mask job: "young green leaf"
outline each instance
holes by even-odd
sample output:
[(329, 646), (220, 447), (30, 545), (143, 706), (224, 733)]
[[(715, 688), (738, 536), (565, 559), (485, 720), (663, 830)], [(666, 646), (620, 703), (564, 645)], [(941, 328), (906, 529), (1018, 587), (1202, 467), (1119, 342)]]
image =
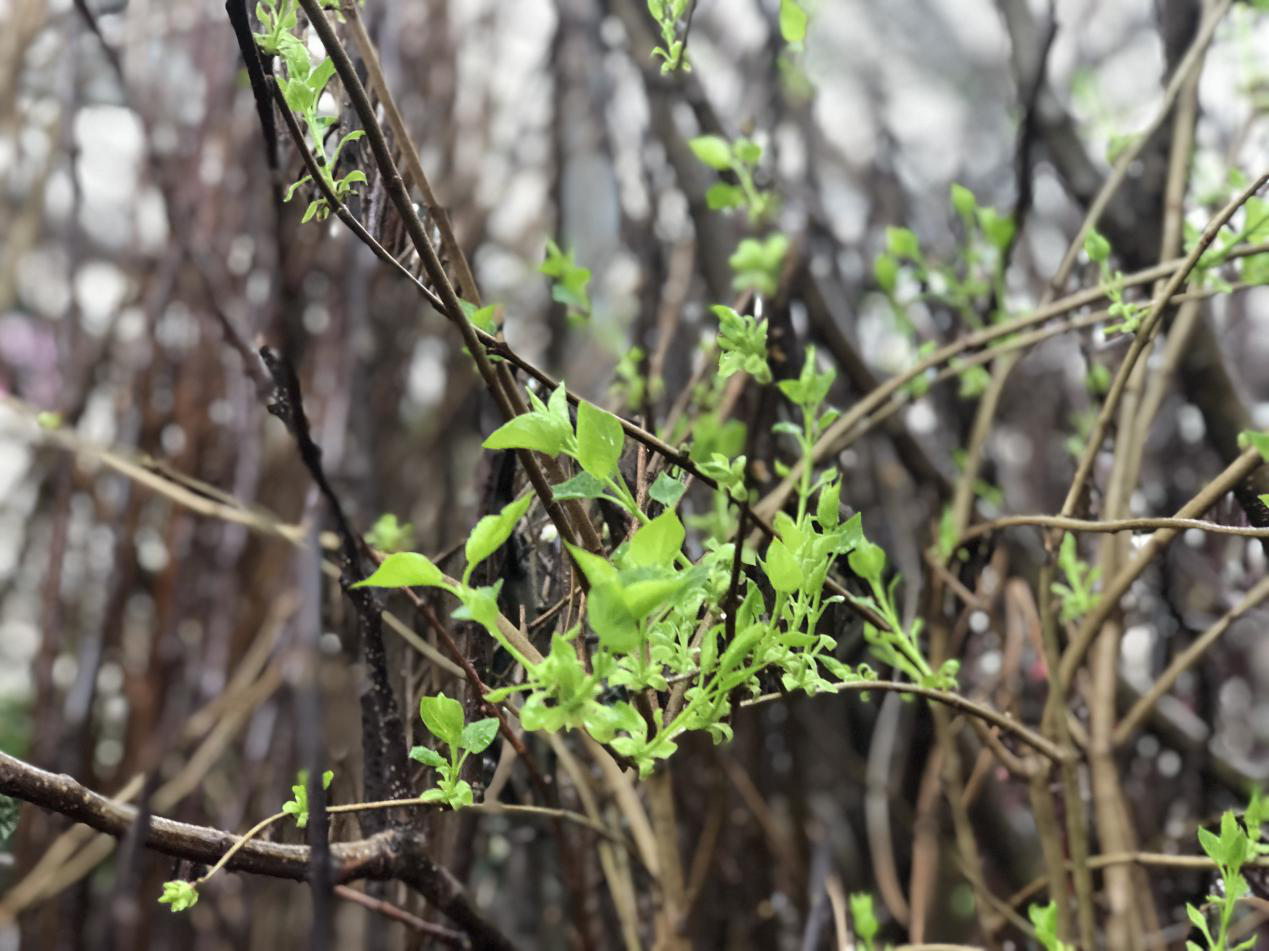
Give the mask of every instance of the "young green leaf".
[(911, 229), (896, 227), (888, 227), (886, 231), (887, 251), (896, 258), (917, 261), (921, 261), (921, 252), (918, 238)]
[(615, 475), (624, 444), (624, 432), (620, 422), (614, 415), (586, 401), (579, 401), (577, 420), (577, 460), (584, 470), (600, 480), (606, 480)]
[(796, 590), (803, 584), (803, 574), (799, 562), (779, 538), (771, 540), (763, 567), (772, 586), (777, 592), (791, 592)]
[(390, 555), (384, 560), (371, 576), (352, 585), (353, 588), (372, 587), (398, 588), (423, 586), (428, 587), (445, 586), (444, 575), (425, 555), (412, 552), (399, 552)]
[(513, 417), (488, 436), (482, 446), (487, 449), (528, 449), (552, 456), (562, 454), (571, 436), (571, 427), (552, 414), (533, 411)]
[(425, 696), (420, 699), (419, 709), (421, 720), (432, 735), (451, 746), (460, 746), (464, 725), (463, 707), (460, 702), (441, 693), (435, 696)]
[(171, 912), (179, 912), (187, 910), (196, 904), (199, 896), (196, 886), (191, 882), (180, 880), (171, 880), (164, 883), (162, 896), (157, 900), (161, 903), (169, 904)]
[(504, 507), (499, 514), (484, 516), (472, 530), (466, 543), (465, 550), (467, 561), (463, 582), (467, 583), (476, 565), (502, 546), (511, 535), (516, 525), (527, 510), (533, 499), (530, 492)]
[(885, 566), (885, 552), (881, 547), (870, 542), (863, 541), (848, 555), (848, 563), (852, 571), (865, 580), (875, 585), (879, 585)]
[(686, 486), (681, 482), (663, 471), (658, 476), (649, 489), (649, 497), (670, 509), (675, 508), (686, 490)]
[(781, 0), (779, 14), (779, 23), (782, 36), (786, 43), (797, 47), (804, 42), (807, 32), (807, 13), (796, 0)]
[(603, 496), (606, 487), (604, 483), (588, 472), (583, 471), (578, 473), (569, 479), (552, 487), (552, 495), (556, 500), (579, 499), (596, 499)]
[(732, 156), (731, 147), (725, 139), (714, 135), (703, 135), (690, 140), (689, 144), (697, 159), (709, 167), (720, 171), (731, 168)]
[(498, 733), (498, 720), (494, 718), (484, 718), (465, 725), (462, 731), (460, 746), (469, 753), (478, 754), (488, 748)]
[(434, 749), (424, 746), (415, 746), (410, 749), (409, 756), (412, 759), (434, 769), (439, 769), (448, 765), (444, 757)]
[(1108, 260), (1110, 253), (1110, 245), (1108, 240), (1095, 230), (1090, 229), (1084, 240), (1084, 250), (1090, 261), (1094, 263), (1101, 263)]
[(632, 566), (666, 567), (671, 566), (682, 545), (685, 537), (685, 530), (674, 510), (667, 510), (638, 529), (631, 539), (625, 555), (625, 564)]

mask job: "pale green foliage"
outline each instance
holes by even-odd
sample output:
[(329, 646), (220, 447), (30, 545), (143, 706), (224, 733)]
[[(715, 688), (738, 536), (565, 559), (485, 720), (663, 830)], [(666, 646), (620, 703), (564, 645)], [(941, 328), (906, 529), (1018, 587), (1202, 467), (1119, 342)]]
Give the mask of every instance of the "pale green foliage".
[(1190, 903), (1185, 906), (1191, 923), (1205, 939), (1205, 947), (1192, 940), (1186, 942), (1187, 951), (1248, 951), (1256, 945), (1255, 935), (1236, 945), (1229, 944), (1230, 926), (1239, 900), (1247, 895), (1250, 889), (1242, 870), (1244, 866), (1258, 858), (1269, 855), (1269, 845), (1261, 841), (1263, 824), (1269, 820), (1269, 802), (1256, 789), (1240, 823), (1233, 810), (1226, 810), (1222, 815), (1219, 835), (1204, 828), (1198, 829), (1198, 838), (1203, 851), (1216, 865), (1222, 884), (1219, 894), (1209, 894), (1207, 901), (1217, 909), (1217, 930), (1214, 936), (1202, 910)]
[(169, 904), (171, 912), (181, 912), (193, 907), (197, 903), (199, 895), (194, 883), (182, 880), (169, 880), (164, 883), (162, 896), (157, 900), (161, 903)]
[(1084, 239), (1084, 251), (1090, 262), (1095, 263), (1099, 269), (1101, 288), (1110, 301), (1108, 315), (1119, 322), (1107, 325), (1106, 332), (1136, 333), (1148, 308), (1146, 304), (1126, 300), (1124, 292), (1126, 278), (1121, 270), (1111, 268), (1109, 264), (1111, 248), (1107, 239), (1096, 231), (1090, 229)]
[(378, 518), (365, 536), (367, 543), (381, 551), (391, 553), (410, 547), (413, 540), (414, 526), (410, 523), (401, 523), (394, 513), (385, 513)]
[(1061, 940), (1058, 935), (1058, 927), (1057, 906), (1055, 902), (1051, 901), (1044, 905), (1033, 903), (1028, 908), (1028, 917), (1035, 929), (1037, 938), (1045, 951), (1074, 951), (1074, 946)]
[(652, 50), (652, 57), (662, 59), (661, 70), (662, 74), (669, 74), (680, 68), (687, 72), (691, 72), (691, 65), (686, 58), (684, 40), (680, 38), (680, 21), (687, 15), (689, 0), (648, 0), (648, 10), (658, 26), (662, 43)]
[[(310, 808), (308, 793), (308, 780), (309, 774), (305, 769), (297, 772), (297, 781), (292, 787), (293, 798), (285, 802), (282, 807), (282, 812), (292, 816), (298, 828), (306, 828), (309, 820)], [(322, 786), (324, 790), (329, 788), (333, 780), (334, 774), (332, 770), (328, 770), (322, 773)]]
[[(885, 250), (874, 260), (873, 275), (878, 289), (888, 300), (897, 329), (916, 344), (916, 330), (908, 316), (908, 306), (919, 301), (935, 302), (957, 313), (967, 326), (981, 328), (984, 314), (994, 323), (1006, 319), (1005, 294), (1005, 256), (1014, 239), (1016, 227), (1012, 218), (978, 202), (973, 192), (963, 185), (954, 182), (949, 189), (949, 203), (959, 222), (962, 239), (957, 255), (949, 261), (937, 261), (925, 252), (916, 233), (905, 227), (887, 227)], [(959, 395), (968, 399), (980, 397), (990, 380), (990, 373), (980, 364), (961, 364)], [(931, 374), (927, 373), (912, 379), (905, 388), (913, 398), (922, 397), (928, 389)], [(917, 358), (926, 357), (938, 345), (931, 339), (918, 344)]]
[(552, 298), (565, 306), (568, 319), (575, 323), (583, 322), (591, 316), (591, 303), (588, 289), (592, 271), (576, 264), (572, 250), (565, 252), (552, 240), (547, 239), (546, 260), (539, 267), (539, 272), (552, 279)]
[(876, 947), (875, 939), (879, 931), (879, 924), (875, 913), (872, 896), (868, 893), (854, 893), (849, 896), (851, 927), (862, 951), (875, 951)]
[(751, 291), (767, 297), (773, 296), (778, 289), (781, 272), (789, 247), (789, 239), (784, 233), (775, 233), (764, 239), (747, 238), (742, 240), (729, 260), (733, 273), (733, 287), (738, 291)]
[(777, 209), (777, 199), (773, 192), (756, 188), (755, 174), (762, 157), (762, 147), (753, 139), (742, 137), (730, 142), (716, 135), (703, 135), (691, 140), (689, 144), (697, 159), (715, 171), (731, 174), (737, 180), (737, 185), (723, 179), (711, 185), (706, 194), (706, 201), (711, 210), (729, 211), (736, 209), (745, 209), (751, 223), (757, 223), (769, 217)]
[(779, 12), (779, 24), (782, 37), (786, 43), (798, 48), (804, 43), (807, 34), (808, 18), (805, 8), (798, 0), (781, 0)]
[(481, 753), (490, 746), (499, 731), (497, 718), (486, 718), (466, 723), (461, 702), (442, 694), (434, 696), (425, 696), (420, 699), (419, 710), (421, 720), (429, 732), (448, 749), (448, 757), (427, 746), (415, 746), (409, 751), (410, 758), (436, 770), (440, 778), (439, 785), (425, 791), (420, 798), (426, 802), (442, 802), (456, 809), (473, 804), (473, 792), (469, 784), (461, 778), (462, 767), (469, 755)]
[(760, 383), (770, 383), (772, 378), (767, 359), (767, 324), (750, 315), (741, 315), (726, 305), (714, 305), (711, 309), (720, 322), (718, 344), (721, 353), (718, 373), (725, 379), (737, 372), (744, 371)]
[(1063, 623), (1077, 622), (1096, 604), (1098, 597), (1093, 588), (1100, 574), (1100, 570), (1085, 563), (1078, 556), (1077, 544), (1074, 533), (1066, 533), (1063, 538), (1059, 550), (1058, 566), (1065, 578), (1065, 582), (1053, 582), (1051, 590), (1060, 600), (1060, 618)]
[[(355, 130), (344, 135), (329, 154), (326, 149), (326, 133), (339, 119), (337, 114), (323, 114), (319, 108), (322, 95), (335, 70), (334, 63), (329, 57), (314, 65), (304, 41), (293, 32), (297, 25), (297, 5), (295, 0), (263, 0), (256, 5), (256, 14), (265, 32), (253, 34), (264, 54), (280, 56), (282, 66), (275, 80), (289, 108), (303, 120), (317, 165), (324, 181), (337, 200), (342, 202), (354, 193), (354, 186), (367, 182), (365, 173), (357, 168), (336, 180), (333, 173), (343, 148), (365, 136), (364, 130)], [(332, 210), (325, 196), (321, 195), (310, 202), (302, 219), (304, 223), (311, 219), (324, 220)], [(289, 186), (283, 199), (289, 202), (299, 187), (312, 180), (306, 175)], [(323, 6), (337, 5), (325, 0)]]

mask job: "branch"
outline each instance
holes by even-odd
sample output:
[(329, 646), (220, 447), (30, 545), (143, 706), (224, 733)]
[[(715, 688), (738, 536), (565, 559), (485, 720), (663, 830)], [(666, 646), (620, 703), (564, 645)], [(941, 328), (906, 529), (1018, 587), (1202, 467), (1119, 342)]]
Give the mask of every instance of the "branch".
[[(337, 884), (363, 879), (380, 881), (401, 880), (419, 890), (431, 903), (468, 932), (475, 948), (512, 949), (516, 946), (476, 910), (461, 884), (427, 855), (421, 834), (393, 829), (362, 840), (331, 845), (331, 878)], [(67, 776), (47, 772), (0, 751), (0, 793), (68, 817), (118, 838), (131, 831), (137, 818), (136, 808), (115, 803)], [(160, 853), (205, 864), (214, 864), (241, 838), (219, 829), (194, 825), (155, 816), (150, 818), (145, 834), (145, 846)], [(310, 849), (306, 846), (254, 841), (243, 844), (227, 865), (236, 870), (297, 881), (308, 881)]]

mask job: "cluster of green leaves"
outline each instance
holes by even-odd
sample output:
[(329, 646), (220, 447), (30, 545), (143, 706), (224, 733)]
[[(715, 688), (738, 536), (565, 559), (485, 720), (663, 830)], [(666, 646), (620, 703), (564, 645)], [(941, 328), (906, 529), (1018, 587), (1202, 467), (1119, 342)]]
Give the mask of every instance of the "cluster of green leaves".
[[(742, 137), (730, 142), (718, 135), (703, 135), (691, 140), (690, 145), (695, 155), (702, 163), (726, 177), (711, 185), (705, 194), (709, 209), (726, 212), (744, 208), (750, 222), (756, 225), (770, 218), (778, 207), (778, 198), (774, 192), (757, 188), (755, 175), (762, 156), (762, 146), (750, 138)], [(741, 240), (729, 260), (733, 273), (733, 287), (738, 291), (751, 291), (764, 296), (774, 296), (778, 287), (781, 270), (790, 245), (787, 235), (777, 231), (763, 238), (750, 237)]]
[(727, 305), (715, 305), (710, 309), (719, 320), (718, 346), (720, 351), (719, 375), (725, 379), (743, 370), (760, 383), (770, 383), (772, 379), (770, 368), (767, 361), (767, 322), (750, 315), (741, 315)]
[[(281, 57), (282, 69), (276, 80), (289, 108), (301, 117), (306, 127), (316, 162), (325, 183), (341, 202), (354, 193), (354, 185), (367, 182), (365, 172), (355, 168), (337, 180), (334, 171), (344, 147), (364, 136), (364, 130), (355, 130), (344, 135), (329, 153), (326, 146), (326, 134), (339, 120), (338, 114), (323, 114), (319, 108), (322, 95), (334, 72), (334, 62), (328, 57), (314, 65), (306, 45), (294, 32), (297, 25), (297, 5), (295, 0), (260, 0), (255, 13), (265, 32), (253, 34), (263, 53)], [(302, 220), (324, 220), (332, 210), (323, 194), (309, 202)], [(312, 180), (311, 175), (306, 175), (290, 185), (284, 199), (289, 202), (299, 187)], [(324, 0), (323, 6), (337, 5), (336, 0)]]
[(730, 142), (717, 135), (703, 135), (689, 141), (692, 151), (703, 164), (716, 171), (734, 177), (736, 184), (726, 180), (716, 182), (707, 190), (706, 201), (711, 210), (728, 211), (743, 208), (753, 224), (767, 219), (777, 208), (777, 198), (774, 192), (759, 189), (755, 183), (755, 174), (762, 157), (762, 146), (752, 139), (743, 137)]
[(426, 802), (443, 802), (455, 810), (473, 804), (473, 794), (470, 785), (461, 778), (462, 767), (469, 755), (482, 753), (492, 743), (498, 732), (497, 718), (485, 718), (465, 724), (462, 703), (442, 693), (436, 696), (425, 696), (420, 699), (419, 711), (422, 722), (429, 732), (448, 747), (448, 757), (427, 746), (414, 746), (409, 753), (411, 758), (436, 770), (440, 777), (439, 785), (425, 791), (420, 798)]
[[(874, 261), (874, 279), (890, 306), (896, 328), (915, 344), (917, 332), (906, 311), (916, 302), (934, 303), (956, 312), (969, 327), (982, 327), (981, 315), (991, 307), (991, 321), (1005, 320), (1005, 253), (1013, 239), (1015, 227), (1012, 217), (978, 203), (972, 191), (959, 184), (950, 186), (950, 203), (960, 222), (963, 238), (957, 257), (944, 263), (928, 259), (915, 232), (905, 227), (886, 228), (886, 247)], [(968, 400), (982, 395), (990, 380), (990, 373), (979, 362), (958, 367), (959, 395)], [(912, 379), (905, 388), (914, 399), (925, 395), (935, 372), (931, 370)], [(923, 359), (937, 348), (936, 340), (926, 340), (917, 345), (917, 359)]]
[(729, 258), (729, 264), (733, 273), (733, 288), (739, 292), (750, 291), (766, 297), (774, 296), (778, 289), (781, 274), (790, 245), (788, 236), (778, 231), (762, 239), (754, 238), (745, 238), (740, 241), (737, 248)]
[(1186, 943), (1187, 951), (1248, 951), (1256, 945), (1255, 935), (1236, 945), (1229, 944), (1229, 930), (1238, 901), (1249, 893), (1249, 886), (1241, 869), (1255, 859), (1269, 854), (1269, 843), (1262, 842), (1262, 825), (1269, 820), (1269, 802), (1256, 789), (1240, 823), (1233, 810), (1226, 810), (1222, 816), (1219, 835), (1203, 828), (1198, 829), (1198, 839), (1205, 854), (1216, 864), (1223, 886), (1218, 894), (1209, 895), (1208, 900), (1217, 910), (1217, 933), (1213, 935), (1202, 910), (1187, 902), (1186, 909), (1189, 919), (1205, 940), (1206, 948), (1191, 940)]
[(864, 892), (851, 894), (849, 898), (850, 916), (853, 935), (862, 951), (876, 951), (876, 937), (880, 929), (871, 894)]
[[(504, 543), (529, 506), (529, 495), (477, 523), (467, 543), (468, 564), (461, 583), (446, 578), (425, 556), (415, 553), (392, 554), (364, 584), (387, 587), (419, 585), (445, 588), (463, 603), (455, 615), (479, 621), (525, 668), (524, 682), (492, 692), (486, 699), (497, 703), (521, 693), (520, 723), (529, 730), (583, 729), (633, 762), (645, 774), (677, 749), (677, 739), (688, 730), (706, 730), (718, 742), (732, 735), (726, 723), (736, 690), (757, 695), (763, 671), (775, 671), (785, 689), (814, 693), (844, 681), (874, 675), (870, 669), (852, 670), (832, 656), (836, 641), (818, 629), (825, 610), (840, 597), (824, 598), (826, 579), (836, 557), (850, 554), (852, 567), (871, 585), (872, 594), (858, 599), (881, 613), (893, 629), (869, 634), (875, 654), (924, 684), (950, 685), (955, 667), (933, 673), (915, 644), (919, 628), (904, 633), (894, 602), (894, 583), (884, 585), (885, 553), (864, 539), (860, 517), (840, 519), (840, 482), (827, 472), (814, 479), (809, 465), (798, 485), (797, 517), (781, 512), (764, 556), (742, 551), (743, 561), (763, 573), (774, 595), (770, 603), (753, 577), (743, 577), (732, 622), (725, 619), (736, 543), (720, 537), (706, 538), (703, 553), (694, 563), (683, 551), (687, 531), (675, 510), (686, 486), (665, 472), (649, 488), (649, 498), (663, 509), (654, 518), (642, 511), (619, 469), (626, 435), (619, 419), (591, 403), (579, 401), (574, 424), (563, 384), (544, 402), (530, 393), (531, 410), (501, 425), (483, 444), (490, 449), (526, 449), (571, 459), (579, 471), (552, 489), (556, 499), (606, 500), (628, 512), (638, 527), (607, 556), (569, 545), (568, 551), (589, 585), (584, 624), (555, 634), (547, 656), (535, 664), (514, 649), (497, 627), (496, 588), (472, 589), (469, 583), (474, 565)], [(795, 436), (805, 459), (835, 414), (822, 408), (834, 376), (816, 371), (813, 350), (799, 378), (780, 382), (781, 391), (802, 412), (802, 425), (783, 424), (779, 430)], [(639, 709), (629, 700), (645, 690), (666, 691), (672, 675), (691, 679), (677, 714), (667, 723), (656, 707)], [(719, 501), (744, 497), (744, 459), (715, 453), (712, 462), (720, 477)], [(430, 721), (427, 728), (451, 744), (451, 790), (436, 795), (459, 796), (456, 771), (465, 750), (460, 719), (452, 719), (443, 732)]]
[(553, 240), (547, 239), (546, 260), (539, 267), (539, 272), (552, 279), (552, 298), (565, 306), (568, 320), (575, 323), (584, 323), (591, 316), (591, 302), (588, 289), (591, 277), (590, 269), (579, 266), (575, 261), (573, 251), (564, 252)]
[(963, 240), (956, 258), (946, 263), (927, 259), (916, 234), (908, 228), (886, 228), (886, 248), (874, 261), (874, 276), (879, 288), (890, 302), (898, 327), (910, 336), (915, 332), (906, 315), (906, 308), (916, 301), (935, 302), (954, 310), (970, 327), (982, 326), (981, 315), (994, 300), (993, 320), (1005, 319), (1004, 267), (1005, 252), (1013, 240), (1016, 226), (1011, 216), (979, 204), (971, 190), (960, 184), (952, 184), (950, 191), (950, 203), (961, 224)]
[[(307, 770), (299, 770), (297, 774), (297, 781), (292, 787), (293, 798), (285, 802), (282, 807), (282, 812), (292, 816), (295, 820), (297, 827), (301, 829), (306, 828), (309, 820), (310, 808), (308, 794), (308, 786), (309, 776)], [(327, 770), (322, 773), (322, 787), (324, 791), (329, 789), (334, 777), (334, 771)]]
[(685, 39), (680, 37), (680, 23), (688, 13), (690, 0), (648, 0), (649, 13), (657, 23), (661, 36), (661, 44), (653, 48), (651, 56), (662, 59), (661, 70), (663, 76), (681, 68), (686, 72), (691, 72), (691, 65), (686, 56)]
[(377, 519), (365, 536), (367, 543), (378, 550), (387, 553), (397, 552), (411, 547), (413, 539), (414, 527), (412, 523), (401, 523), (394, 513), (384, 513)]
[(162, 896), (158, 899), (159, 903), (168, 904), (172, 912), (181, 912), (190, 909), (197, 903), (199, 896), (196, 884), (192, 882), (178, 879), (166, 881), (163, 885)]
[(400, 552), (389, 555), (370, 577), (356, 583), (352, 587), (436, 587), (451, 593), (459, 602), (459, 607), (452, 613), (454, 618), (476, 622), (521, 664), (529, 664), (527, 658), (510, 643), (498, 625), (499, 615), (497, 603), (502, 583), (501, 578), (494, 585), (472, 586), (469, 582), (476, 567), (501, 547), (508, 539), (532, 502), (532, 494), (527, 494), (505, 506), (499, 513), (484, 516), (471, 531), (465, 545), (466, 567), (461, 581), (450, 580), (427, 556), (414, 552)]
[(654, 402), (658, 401), (664, 393), (664, 379), (659, 375), (649, 378), (643, 369), (646, 352), (642, 347), (634, 346), (628, 348), (619, 355), (617, 364), (614, 369), (614, 381), (609, 390), (618, 401), (632, 412), (643, 412), (649, 401)]
[[(1233, 289), (1228, 281), (1214, 276), (1215, 270), (1230, 263), (1231, 252), (1240, 245), (1269, 242), (1269, 200), (1254, 196), (1247, 200), (1236, 218), (1218, 233), (1212, 244), (1199, 259), (1196, 270), (1205, 283), (1217, 290), (1227, 291)], [(1269, 251), (1237, 259), (1233, 264), (1235, 278), (1247, 284), (1269, 284)], [(1200, 234), (1199, 227), (1188, 220), (1184, 225), (1184, 241), (1187, 252), (1196, 245)], [(1242, 191), (1248, 184), (1245, 174), (1239, 171), (1232, 171), (1228, 180), (1231, 190)], [(1222, 206), (1229, 199), (1226, 195), (1220, 202)]]
[(1058, 597), (1060, 605), (1060, 618), (1063, 623), (1077, 622), (1097, 604), (1098, 596), (1094, 589), (1101, 570), (1079, 559), (1076, 539), (1074, 533), (1065, 533), (1059, 548), (1058, 566), (1066, 580), (1052, 583), (1051, 591)]
[(1125, 276), (1121, 270), (1111, 268), (1109, 262), (1111, 247), (1108, 240), (1094, 229), (1090, 229), (1084, 239), (1084, 251), (1089, 260), (1098, 265), (1100, 287), (1110, 301), (1108, 311), (1110, 318), (1117, 319), (1118, 323), (1108, 324), (1105, 329), (1108, 333), (1119, 332), (1130, 334), (1136, 332), (1148, 308), (1145, 303), (1126, 300), (1124, 294)]
[(1061, 940), (1058, 934), (1058, 925), (1057, 906), (1053, 900), (1044, 905), (1036, 903), (1031, 904), (1028, 909), (1028, 917), (1035, 929), (1037, 938), (1045, 951), (1074, 951), (1073, 945)]

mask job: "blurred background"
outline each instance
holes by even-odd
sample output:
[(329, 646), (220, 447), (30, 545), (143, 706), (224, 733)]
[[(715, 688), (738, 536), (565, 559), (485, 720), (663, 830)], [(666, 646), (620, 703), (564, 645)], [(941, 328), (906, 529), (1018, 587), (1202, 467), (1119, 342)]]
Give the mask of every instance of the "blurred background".
[[(236, 44), (222, 4), (169, 0), (0, 0), (0, 748), (113, 795), (137, 777), (155, 814), (237, 831), (285, 800), (297, 766), (297, 709), (283, 662), (309, 618), (322, 625), (320, 683), (337, 801), (358, 797), (357, 671), (341, 648), (349, 621), (336, 586), (325, 585), (315, 614), (295, 547), (275, 529), (312, 517), (317, 505), (290, 438), (266, 410), (253, 348), (267, 342), (295, 360), (324, 464), (359, 531), (387, 512), (412, 525), (408, 548), (447, 551), (487, 508), (495, 480), (479, 443), (499, 420), (454, 331), (336, 221), (299, 223), (306, 201), (274, 202), (301, 164), (284, 135), (275, 179)], [(764, 147), (757, 183), (782, 199), (776, 223), (794, 242), (781, 292), (765, 305), (777, 330), (777, 376), (796, 373), (808, 343), (839, 371), (830, 400), (840, 408), (967, 326), (938, 303), (912, 299), (901, 321), (873, 275), (888, 224), (912, 228), (929, 258), (954, 259), (960, 238), (948, 188), (957, 181), (1021, 225), (1002, 295), (1011, 314), (1034, 308), (1122, 145), (1157, 112), (1170, 71), (1192, 40), (1204, 4), (1195, 0), (818, 0), (803, 52), (780, 41), (775, 0), (700, 0), (691, 19), (689, 76), (662, 77), (650, 56), (655, 26), (639, 0), (368, 1), (361, 11), (434, 188), (513, 349), (589, 398), (659, 425), (702, 363), (717, 326), (708, 305), (736, 301), (727, 259), (750, 226), (704, 206), (713, 175), (686, 145), (698, 134), (750, 135)], [(871, 890), (886, 921), (902, 919), (920, 818), (938, 815), (922, 793), (933, 728), (914, 704), (844, 696), (798, 699), (741, 713), (732, 745), (691, 742), (676, 778), (685, 861), (696, 875), (689, 934), (697, 947), (805, 947), (829, 866), (849, 890)], [(0, 843), (0, 949), (305, 947), (307, 889), (292, 884), (225, 874), (191, 913), (175, 916), (154, 901), (178, 863), (76, 830), (60, 817), (24, 807), (17, 831)], [(1178, 685), (1169, 712), (1124, 753), (1119, 765), (1144, 848), (1194, 853), (1194, 830), (1269, 775), (1269, 609), (1246, 614)], [(1133, 514), (1169, 515), (1230, 461), (1239, 429), (1269, 427), (1269, 289), (1260, 286), (1205, 301), (1151, 432)], [(1088, 328), (1035, 346), (1010, 377), (986, 452), (978, 516), (1057, 511), (1074, 469), (1070, 449), (1096, 404), (1095, 367), (1115, 368), (1126, 346)], [(923, 563), (975, 412), (953, 380), (916, 395), (896, 418), (841, 454), (844, 494), (904, 576), (907, 613), (918, 609)], [(1199, 83), (1186, 219), (1200, 228), (1233, 192), (1230, 173), (1260, 174), (1269, 159), (1269, 15), (1236, 2), (1219, 27)], [(1259, 542), (1193, 533), (1172, 546), (1128, 596), (1122, 662), (1125, 690), (1142, 683), (1242, 596), (1266, 568)], [(436, 858), (469, 883), (478, 903), (529, 946), (563, 947), (567, 904), (546, 825), (490, 817), (432, 817)], [(1016, 647), (1008, 585), (1033, 581), (1043, 555), (1039, 532), (1020, 528), (982, 552), (992, 579), (962, 633), (962, 687), (1038, 716), (1036, 658)], [(1024, 786), (988, 769), (972, 786), (987, 883), (1004, 899), (1041, 874)], [(1126, 272), (1158, 261), (1170, 123), (1133, 166), (1102, 227)], [(935, 853), (929, 932), (950, 941), (973, 933), (972, 895), (949, 848)], [(570, 321), (539, 270), (550, 237), (592, 272), (590, 321)], [(340, 947), (418, 947), (420, 937), (348, 903), (337, 914)], [(1205, 875), (1170, 871), (1150, 875), (1162, 923), (1183, 941), (1183, 904), (1207, 893)], [(406, 711), (436, 676), (426, 659), (389, 631), (390, 658)], [(394, 253), (407, 247), (366, 154), (369, 184), (353, 208)], [(1208, 517), (1243, 524), (1248, 515), (1230, 498)], [(205, 505), (233, 503), (252, 515), (229, 521)], [(707, 514), (709, 497), (691, 494), (685, 510)], [(646, 392), (632, 380), (651, 366), (658, 381)]]

